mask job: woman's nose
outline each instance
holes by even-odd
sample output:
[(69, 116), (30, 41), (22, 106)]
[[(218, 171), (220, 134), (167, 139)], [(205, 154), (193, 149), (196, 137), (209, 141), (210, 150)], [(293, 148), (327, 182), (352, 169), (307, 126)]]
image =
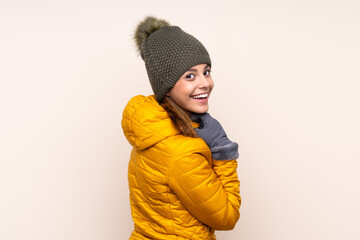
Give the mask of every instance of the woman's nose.
[(208, 77), (207, 79), (206, 76), (201, 76), (200, 79), (199, 88), (209, 88), (210, 85)]

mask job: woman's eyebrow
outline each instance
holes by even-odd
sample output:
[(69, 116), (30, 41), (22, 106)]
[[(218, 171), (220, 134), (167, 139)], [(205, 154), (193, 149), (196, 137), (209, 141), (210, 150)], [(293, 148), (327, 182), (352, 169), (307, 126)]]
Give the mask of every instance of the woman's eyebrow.
[[(192, 68), (187, 71), (188, 73), (189, 71), (192, 72), (198, 72), (197, 69), (194, 69)], [(204, 69), (204, 70), (210, 67), (210, 66), (211, 65), (207, 64)]]
[(186, 72), (190, 72), (188, 71), (193, 72), (197, 72), (197, 69), (190, 69)]

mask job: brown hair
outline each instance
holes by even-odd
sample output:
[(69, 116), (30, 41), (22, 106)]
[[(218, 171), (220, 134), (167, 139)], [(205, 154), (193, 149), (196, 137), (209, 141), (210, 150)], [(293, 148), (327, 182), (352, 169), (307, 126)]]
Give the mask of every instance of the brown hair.
[(178, 105), (175, 102), (171, 97), (167, 96), (165, 96), (160, 105), (166, 110), (170, 117), (177, 127), (181, 134), (185, 135), (183, 136), (193, 137), (193, 138), (197, 137), (197, 135), (191, 123), (190, 114), (189, 112), (183, 109)]

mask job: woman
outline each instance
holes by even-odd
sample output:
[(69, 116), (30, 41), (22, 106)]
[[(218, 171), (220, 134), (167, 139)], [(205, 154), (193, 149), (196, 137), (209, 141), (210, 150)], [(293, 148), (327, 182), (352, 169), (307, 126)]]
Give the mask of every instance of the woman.
[(210, 73), (211, 61), (207, 50), (197, 39), (165, 21), (152, 17), (148, 17), (138, 25), (135, 34), (135, 40), (141, 56), (145, 64), (154, 95), (146, 97), (140, 95), (131, 99), (125, 108), (123, 114), (122, 125), (126, 138), (133, 147), (130, 158), (128, 173), (131, 209), (135, 228), (129, 239), (216, 239), (214, 230), (228, 230), (233, 229), (239, 217), (240, 198), (239, 193), (239, 181), (236, 173), (238, 152), (238, 145), (228, 139), (220, 123), (208, 114), (208, 100), (213, 88), (213, 81)]

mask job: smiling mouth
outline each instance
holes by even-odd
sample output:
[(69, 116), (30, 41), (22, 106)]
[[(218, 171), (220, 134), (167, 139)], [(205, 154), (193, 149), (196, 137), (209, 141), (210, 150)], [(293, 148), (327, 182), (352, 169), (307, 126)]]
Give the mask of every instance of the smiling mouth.
[(204, 99), (208, 98), (209, 94), (207, 93), (202, 93), (204, 94), (200, 94), (191, 96), (192, 98), (197, 99)]

